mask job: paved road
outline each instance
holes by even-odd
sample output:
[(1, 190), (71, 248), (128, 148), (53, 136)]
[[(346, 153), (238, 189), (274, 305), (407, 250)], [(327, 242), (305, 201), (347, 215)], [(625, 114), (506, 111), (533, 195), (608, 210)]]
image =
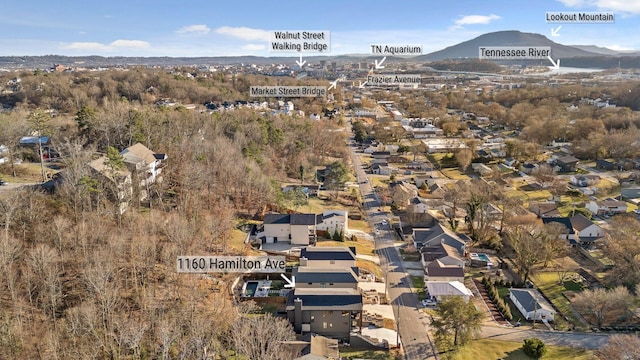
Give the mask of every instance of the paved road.
[(566, 332), (539, 330), (532, 330), (525, 327), (514, 328), (510, 328), (495, 326), (482, 326), (481, 332), (479, 337), (507, 341), (521, 342), (526, 338), (536, 337), (542, 340), (545, 344), (570, 347), (575, 348), (598, 349), (608, 342), (610, 334), (596, 333)]
[(400, 256), (394, 245), (395, 236), (387, 224), (382, 224), (382, 220), (387, 220), (387, 214), (380, 210), (380, 203), (363, 168), (352, 142), (350, 142), (350, 148), (352, 160), (355, 170), (368, 220), (375, 231), (375, 240), (376, 250), (379, 255), (382, 268), (386, 270), (386, 280), (388, 296), (391, 301), (398, 326), (398, 330), (402, 346), (406, 359), (413, 360), (437, 359), (435, 347), (432, 343), (427, 332), (427, 319), (419, 310), (420, 303), (417, 295), (411, 291), (409, 275), (404, 270)]

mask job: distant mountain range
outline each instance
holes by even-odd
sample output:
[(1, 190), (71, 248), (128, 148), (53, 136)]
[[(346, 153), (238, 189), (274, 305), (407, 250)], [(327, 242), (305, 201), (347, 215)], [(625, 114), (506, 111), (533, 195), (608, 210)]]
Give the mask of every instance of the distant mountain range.
[[(514, 30), (487, 33), (470, 40), (457, 44), (435, 52), (410, 58), (388, 57), (388, 62), (429, 62), (447, 60), (478, 59), (480, 46), (550, 46), (553, 59), (561, 59), (564, 66), (610, 68), (618, 67), (627, 68), (640, 68), (640, 51), (622, 52), (606, 48), (589, 45), (565, 45), (557, 43), (542, 35), (533, 33), (526, 33)], [(255, 64), (295, 63), (292, 57), (261, 57), (257, 56), (217, 57), (118, 57), (84, 56), (74, 57), (54, 55), (44, 56), (0, 56), (0, 68), (21, 68), (30, 69), (51, 67), (55, 63), (61, 64), (72, 67), (129, 66), (135, 65), (158, 66), (189, 66), (248, 63)], [(335, 61), (339, 63), (365, 61), (372, 62), (373, 56), (366, 54), (353, 54), (333, 56), (310, 56), (304, 58), (311, 62), (318, 62), (322, 60)]]
[(562, 59), (578, 57), (617, 56), (640, 56), (640, 52), (636, 51), (618, 51), (607, 48), (590, 45), (565, 45), (557, 43), (542, 35), (533, 33), (525, 33), (518, 31), (498, 31), (500, 32), (487, 33), (470, 40), (446, 48), (442, 50), (419, 56), (418, 59), (422, 61), (435, 61), (447, 59), (474, 58), (478, 58), (479, 47), (484, 46), (549, 46), (553, 57)]

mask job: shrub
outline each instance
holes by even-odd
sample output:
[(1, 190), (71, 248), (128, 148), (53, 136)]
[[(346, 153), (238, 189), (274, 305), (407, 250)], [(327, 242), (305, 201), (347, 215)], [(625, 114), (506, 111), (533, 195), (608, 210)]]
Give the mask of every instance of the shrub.
[(532, 358), (538, 359), (542, 357), (547, 351), (546, 346), (539, 338), (535, 338), (524, 339), (524, 343), (522, 349), (524, 353), (528, 356)]

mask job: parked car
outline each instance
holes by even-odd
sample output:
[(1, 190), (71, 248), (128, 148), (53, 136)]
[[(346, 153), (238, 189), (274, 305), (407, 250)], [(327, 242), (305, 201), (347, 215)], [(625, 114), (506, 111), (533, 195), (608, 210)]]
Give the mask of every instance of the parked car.
[(436, 301), (435, 300), (427, 299), (423, 299), (422, 302), (423, 307), (434, 306), (436, 305)]
[(7, 183), (7, 182), (1, 179), (0, 180), (0, 186), (8, 184)]

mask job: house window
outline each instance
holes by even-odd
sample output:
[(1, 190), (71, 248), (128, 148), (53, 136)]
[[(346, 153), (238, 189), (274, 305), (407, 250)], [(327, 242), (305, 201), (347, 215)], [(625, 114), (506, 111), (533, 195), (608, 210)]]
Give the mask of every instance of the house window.
[(322, 288), (326, 288), (326, 283), (321, 283), (320, 286)]
[(323, 329), (327, 329), (327, 322), (323, 322)]
[(308, 285), (312, 285), (313, 283), (312, 282), (308, 282)]
[(331, 286), (333, 286), (335, 284), (331, 282), (331, 283), (328, 284)]

